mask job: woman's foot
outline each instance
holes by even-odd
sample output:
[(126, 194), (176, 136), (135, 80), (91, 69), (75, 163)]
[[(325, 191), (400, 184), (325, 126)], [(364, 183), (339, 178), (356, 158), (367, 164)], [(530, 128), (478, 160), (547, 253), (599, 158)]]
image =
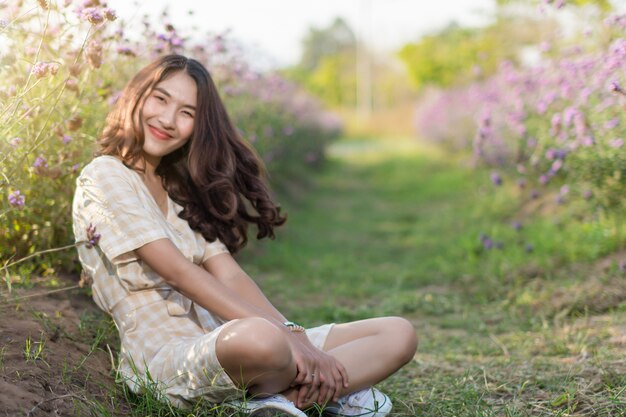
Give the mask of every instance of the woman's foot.
[(362, 417), (384, 417), (391, 411), (392, 407), (391, 399), (375, 388), (371, 387), (347, 395), (339, 399), (337, 403), (329, 403), (323, 411), (331, 416)]

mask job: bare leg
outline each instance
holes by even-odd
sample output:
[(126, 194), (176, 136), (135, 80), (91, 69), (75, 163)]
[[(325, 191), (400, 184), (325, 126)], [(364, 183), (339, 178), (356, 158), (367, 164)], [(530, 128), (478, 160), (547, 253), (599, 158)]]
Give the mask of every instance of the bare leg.
[(385, 379), (413, 359), (417, 346), (417, 339), (415, 331), (411, 323), (400, 317), (385, 317), (364, 320), (355, 322), (335, 325), (329, 334), (324, 348), (327, 352), (337, 358), (345, 367), (350, 379), (350, 385), (344, 393), (353, 392), (375, 384)]
[[(341, 390), (341, 396), (373, 385), (383, 380), (395, 372), (407, 363), (414, 357), (417, 346), (417, 339), (415, 331), (411, 323), (400, 317), (383, 317), (336, 325), (332, 328), (325, 343), (324, 350), (338, 359), (345, 367), (349, 377), (349, 388)], [(293, 402), (297, 393), (293, 390), (288, 390), (282, 393)]]
[(216, 344), (216, 351), (219, 362), (236, 385), (246, 389), (249, 394), (269, 394), (281, 392), (287, 389), (296, 376), (297, 370), (286, 335), (270, 322), (261, 318), (247, 318), (233, 321), (221, 331)]

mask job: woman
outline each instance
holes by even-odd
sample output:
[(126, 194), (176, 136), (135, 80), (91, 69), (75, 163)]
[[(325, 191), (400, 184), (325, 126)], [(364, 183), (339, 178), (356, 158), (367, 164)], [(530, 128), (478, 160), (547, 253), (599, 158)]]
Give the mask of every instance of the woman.
[(199, 62), (179, 55), (168, 55), (145, 67), (128, 83), (106, 121), (96, 158), (79, 175), (73, 206), (74, 233), (77, 241), (94, 240), (94, 228), (101, 237), (95, 248), (79, 245), (79, 257), (85, 271), (93, 278), (93, 296), (98, 305), (113, 317), (121, 335), (120, 374), (136, 393), (151, 387), (180, 407), (199, 399), (225, 404), (252, 413), (280, 411), (303, 417), (302, 410), (315, 404), (325, 406), (328, 413), (339, 415), (385, 416), (392, 407), (388, 397), (371, 387), (411, 360), (417, 347), (414, 329), (404, 318), (388, 317), (335, 325), (330, 324), (307, 330), (283, 317), (230, 255), (245, 246), (247, 225), (256, 224), (259, 238), (274, 237), (274, 228), (287, 220), (270, 198), (259, 159), (237, 134), (207, 70)]

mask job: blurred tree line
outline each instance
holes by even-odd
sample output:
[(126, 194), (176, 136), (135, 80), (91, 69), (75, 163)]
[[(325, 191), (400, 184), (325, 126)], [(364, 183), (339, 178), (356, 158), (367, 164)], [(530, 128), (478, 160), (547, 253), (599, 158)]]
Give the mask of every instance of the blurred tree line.
[[(371, 84), (374, 109), (388, 108), (415, 98), (427, 86), (443, 88), (466, 83), (488, 77), (495, 72), (502, 61), (507, 60), (523, 65), (542, 41), (558, 38), (559, 23), (538, 16), (537, 8), (545, 0), (494, 0), (497, 7), (491, 24), (478, 28), (463, 27), (453, 22), (438, 32), (428, 34), (413, 42), (405, 44), (394, 56), (378, 54), (363, 45), (358, 45), (355, 33), (342, 18), (337, 18), (325, 28), (310, 28), (302, 42), (302, 55), (298, 64), (283, 71), (286, 77), (297, 82), (332, 108), (352, 108), (356, 106), (357, 74), (357, 47), (361, 48), (359, 53), (366, 54), (371, 70)], [(614, 2), (623, 0), (566, 0), (566, 7), (580, 10), (585, 13), (585, 7), (597, 7), (603, 12), (611, 11)]]
[(359, 53), (366, 54), (372, 73), (372, 93), (374, 105), (378, 107), (386, 107), (403, 98), (407, 97), (405, 72), (401, 65), (385, 56), (379, 56), (364, 45), (357, 45), (357, 38), (354, 32), (342, 18), (336, 18), (329, 26), (321, 28), (310, 28), (302, 42), (302, 54), (298, 64), (283, 71), (285, 76), (303, 85), (308, 91), (317, 96), (327, 105), (334, 108), (347, 108), (356, 106), (357, 72), (357, 47), (362, 47)]

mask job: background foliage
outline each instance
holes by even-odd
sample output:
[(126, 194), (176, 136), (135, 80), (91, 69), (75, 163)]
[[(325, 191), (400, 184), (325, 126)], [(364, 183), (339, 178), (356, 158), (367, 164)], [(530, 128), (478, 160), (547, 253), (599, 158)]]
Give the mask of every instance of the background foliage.
[[(162, 16), (163, 27), (153, 27), (146, 21), (140, 38), (128, 36), (114, 12), (98, 0), (90, 0), (77, 5), (69, 1), (41, 1), (2, 2), (0, 31), (3, 41), (0, 53), (0, 189), (0, 266), (36, 252), (72, 243), (71, 222), (71, 204), (75, 178), (81, 169), (91, 158), (106, 115), (117, 94), (138, 69), (158, 56), (167, 53), (189, 54), (207, 65), (243, 137), (254, 145), (265, 162), (271, 177), (302, 181), (311, 169), (323, 162), (325, 145), (339, 134), (341, 125), (338, 119), (322, 110), (318, 102), (278, 74), (262, 74), (251, 68), (242, 56), (235, 42), (221, 34), (209, 34), (203, 40), (193, 42), (168, 21), (167, 13)], [(73, 271), (77, 268), (73, 252), (52, 255), (38, 263), (37, 272), (50, 276), (59, 266)], [(31, 265), (12, 279), (29, 276)]]

